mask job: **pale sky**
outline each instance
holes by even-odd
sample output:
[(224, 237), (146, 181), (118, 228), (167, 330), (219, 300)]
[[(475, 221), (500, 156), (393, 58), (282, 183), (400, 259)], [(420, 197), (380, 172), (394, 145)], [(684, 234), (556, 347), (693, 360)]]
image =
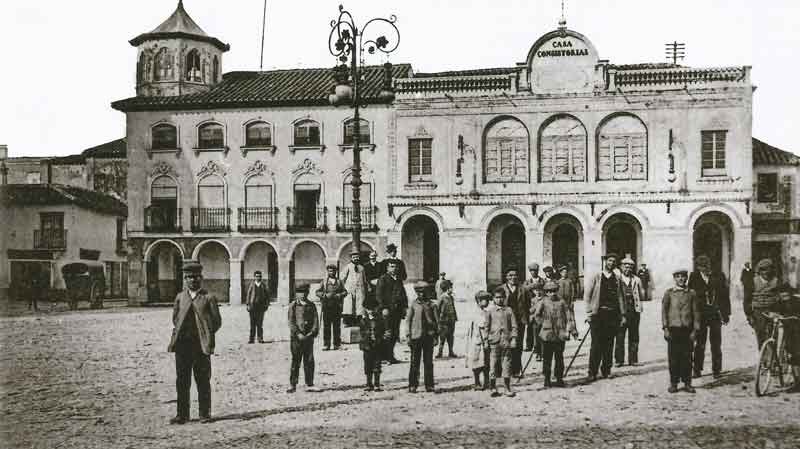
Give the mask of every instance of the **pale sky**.
[[(178, 0), (3, 0), (0, 5), (0, 52), (3, 56), (0, 81), (0, 143), (9, 145), (9, 156), (67, 155), (125, 135), (125, 115), (110, 108), (110, 102), (135, 95), (136, 50), (127, 43), (138, 34), (152, 30), (173, 12)], [(602, 57), (614, 64), (664, 61), (664, 44), (675, 40), (686, 43), (687, 57), (682, 63), (695, 67), (753, 65), (752, 80), (758, 88), (754, 95), (753, 136), (780, 148), (800, 154), (800, 145), (794, 137), (800, 93), (798, 84), (800, 41), (800, 0), (774, 0), (759, 3), (752, 0), (566, 0), (567, 27), (588, 36)], [(360, 25), (371, 17), (397, 15), (401, 44), (390, 60), (395, 63), (411, 63), (417, 72), (513, 66), (524, 59), (536, 38), (558, 26), (561, 0), (397, 0), (347, 0), (344, 6), (353, 13)], [(335, 62), (326, 49), (330, 20), (337, 16), (338, 1), (306, 0), (268, 0), (264, 68), (332, 67)], [(186, 10), (207, 33), (231, 45), (231, 50), (223, 56), (223, 71), (258, 70), (263, 0), (184, 0)], [(366, 62), (379, 64), (384, 60), (376, 56)]]

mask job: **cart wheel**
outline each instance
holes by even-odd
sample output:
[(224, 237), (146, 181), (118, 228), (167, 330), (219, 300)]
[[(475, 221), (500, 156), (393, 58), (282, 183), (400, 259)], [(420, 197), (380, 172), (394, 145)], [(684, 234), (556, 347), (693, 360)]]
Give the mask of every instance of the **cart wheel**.
[(755, 391), (758, 397), (766, 395), (771, 382), (776, 363), (778, 364), (778, 368), (780, 368), (780, 363), (777, 359), (776, 354), (776, 347), (775, 340), (770, 338), (761, 347), (759, 361), (757, 367)]

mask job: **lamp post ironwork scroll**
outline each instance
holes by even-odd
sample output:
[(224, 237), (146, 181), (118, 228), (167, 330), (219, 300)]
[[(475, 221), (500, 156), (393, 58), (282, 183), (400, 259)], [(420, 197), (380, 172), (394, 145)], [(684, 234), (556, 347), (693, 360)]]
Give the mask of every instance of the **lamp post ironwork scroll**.
[[(353, 164), (351, 178), (353, 211), (352, 216), (352, 235), (354, 251), (361, 253), (361, 217), (360, 188), (363, 183), (361, 178), (360, 139), (360, 120), (359, 109), (362, 105), (360, 86), (363, 74), (363, 53), (366, 47), (367, 53), (374, 54), (378, 51), (387, 54), (397, 49), (400, 39), (399, 31), (395, 25), (396, 16), (392, 15), (388, 18), (374, 18), (368, 21), (359, 29), (352, 15), (340, 5), (338, 18), (331, 21), (331, 31), (329, 37), (329, 51), (342, 64), (335, 66), (333, 75), (336, 84), (328, 99), (332, 105), (350, 105), (354, 110), (353, 125)], [(383, 101), (390, 102), (395, 98), (391, 83), (391, 64), (387, 62), (384, 66), (384, 82), (378, 97)], [(381, 26), (390, 33), (388, 35), (376, 33), (374, 38), (366, 37), (365, 30), (377, 29)]]

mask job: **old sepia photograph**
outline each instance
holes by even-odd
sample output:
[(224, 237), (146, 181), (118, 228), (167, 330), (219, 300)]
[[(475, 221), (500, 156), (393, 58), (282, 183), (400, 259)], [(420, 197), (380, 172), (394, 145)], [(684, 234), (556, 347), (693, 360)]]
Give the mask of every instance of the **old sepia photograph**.
[(795, 0), (402, 0), (71, 0), (6, 0), (0, 8), (0, 449), (298, 448), (587, 449), (800, 449), (800, 144), (795, 138), (800, 100), (800, 3)]

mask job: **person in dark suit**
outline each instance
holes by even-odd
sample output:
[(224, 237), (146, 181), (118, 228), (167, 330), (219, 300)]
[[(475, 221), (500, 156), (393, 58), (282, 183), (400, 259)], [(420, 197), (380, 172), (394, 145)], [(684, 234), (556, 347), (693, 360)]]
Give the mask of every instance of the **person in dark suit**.
[(701, 306), (693, 290), (687, 288), (687, 270), (679, 269), (673, 272), (675, 287), (669, 288), (665, 291), (662, 302), (662, 327), (668, 346), (668, 364), (670, 380), (669, 393), (676, 393), (678, 382), (682, 380), (688, 393), (695, 393), (690, 375), (692, 360), (692, 343), (700, 329), (701, 313)]
[(183, 424), (190, 419), (190, 392), (192, 373), (194, 376), (198, 394), (200, 423), (210, 422), (211, 398), (211, 389), (210, 385), (211, 367), (210, 355), (214, 352), (215, 334), (221, 326), (221, 318), (216, 298), (201, 288), (202, 276), (202, 266), (194, 261), (187, 261), (182, 267), (186, 288), (176, 296), (173, 311), (173, 332), (167, 351), (175, 353), (177, 401), (177, 415), (170, 420), (170, 424)]
[(740, 279), (742, 286), (744, 301), (749, 302), (752, 298), (753, 291), (754, 285), (754, 271), (751, 266), (751, 262), (745, 262), (744, 267), (741, 272)]
[(417, 297), (408, 308), (406, 319), (406, 336), (411, 352), (411, 362), (409, 372), (409, 393), (416, 393), (418, 387), (420, 367), (420, 361), (424, 366), (424, 381), (426, 392), (434, 392), (433, 351), (437, 341), (438, 325), (436, 315), (432, 306), (426, 295), (430, 285), (426, 282), (420, 281), (415, 284), (414, 289)]
[(302, 361), (304, 372), (304, 377), (307, 387), (307, 391), (315, 391), (314, 382), (314, 371), (315, 367), (314, 354), (314, 340), (318, 336), (319, 326), (319, 319), (316, 307), (307, 297), (309, 290), (309, 284), (301, 284), (295, 290), (295, 300), (290, 303), (288, 309), (288, 319), (290, 334), (291, 366), (290, 371), (290, 387), (286, 393), (294, 393), (299, 379), (299, 369)]
[[(516, 330), (525, 329), (530, 320), (531, 299), (529, 290), (523, 287), (519, 281), (518, 273), (516, 268), (507, 268), (505, 274), (506, 281), (502, 286), (506, 293), (506, 303), (513, 313), (516, 321)], [(511, 350), (511, 373), (512, 377), (518, 377), (522, 369), (522, 360), (523, 338), (515, 338), (515, 346)]]
[(380, 312), (389, 322), (389, 326), (392, 333), (391, 338), (384, 340), (386, 346), (385, 349), (384, 359), (391, 363), (399, 363), (399, 361), (394, 355), (394, 348), (398, 340), (400, 323), (405, 315), (408, 304), (408, 298), (401, 278), (398, 272), (398, 265), (397, 260), (387, 260), (386, 265), (387, 272), (378, 279), (376, 287), (376, 299)]
[(367, 286), (367, 298), (371, 301), (375, 301), (375, 291), (377, 283), (377, 279), (383, 274), (381, 264), (377, 259), (378, 255), (376, 251), (371, 251), (369, 255), (369, 260), (364, 265), (364, 274)]
[(722, 367), (722, 357), (721, 342), (722, 338), (721, 327), (729, 322), (731, 309), (728, 286), (725, 277), (720, 273), (712, 273), (709, 256), (701, 255), (696, 260), (695, 269), (689, 277), (688, 288), (694, 291), (701, 304), (701, 324), (697, 337), (694, 341), (694, 351), (693, 378), (701, 377), (703, 368), (706, 344), (707, 338), (710, 342), (712, 357), (712, 373), (715, 378), (721, 377)]
[(258, 343), (264, 343), (263, 336), (263, 321), (265, 313), (269, 306), (269, 295), (266, 283), (262, 282), (262, 271), (255, 271), (254, 276), (255, 280), (248, 288), (246, 296), (246, 306), (250, 316), (250, 330), (248, 343), (253, 344), (257, 333)]
[(587, 320), (590, 326), (591, 340), (588, 375), (589, 383), (597, 380), (598, 369), (602, 374), (603, 378), (608, 378), (611, 372), (614, 341), (620, 326), (626, 326), (626, 308), (619, 277), (621, 273), (616, 270), (617, 255), (613, 253), (608, 253), (603, 263), (603, 270), (588, 279), (587, 287), (584, 292), (584, 299), (586, 307)]
[(343, 300), (347, 293), (343, 283), (337, 276), (337, 267), (333, 264), (329, 264), (326, 268), (327, 272), (327, 276), (315, 293), (321, 302), (323, 319), (323, 331), (324, 351), (330, 350), (331, 340), (331, 332), (333, 335), (333, 343), (335, 351), (341, 348), (341, 322), (342, 316)]
[(381, 261), (382, 269), (381, 274), (387, 273), (388, 264), (390, 261), (394, 261), (396, 265), (396, 272), (401, 281), (405, 282), (407, 278), (407, 273), (406, 268), (404, 262), (400, 259), (396, 257), (397, 252), (397, 248), (395, 244), (391, 243), (385, 248), (388, 256)]

